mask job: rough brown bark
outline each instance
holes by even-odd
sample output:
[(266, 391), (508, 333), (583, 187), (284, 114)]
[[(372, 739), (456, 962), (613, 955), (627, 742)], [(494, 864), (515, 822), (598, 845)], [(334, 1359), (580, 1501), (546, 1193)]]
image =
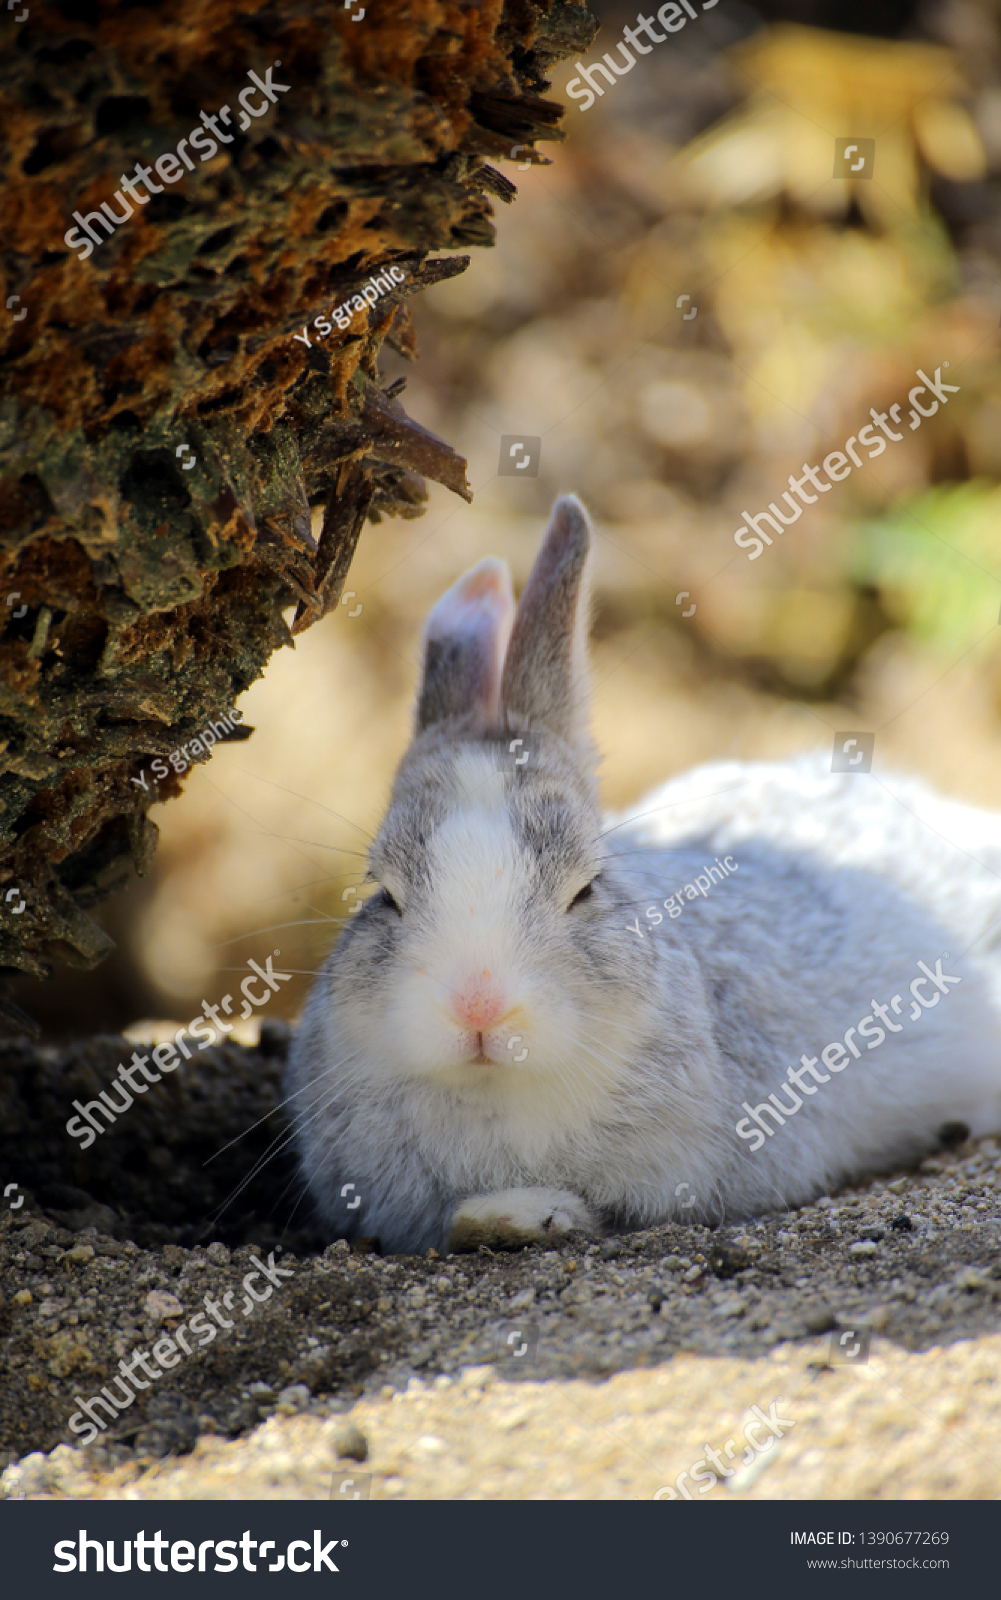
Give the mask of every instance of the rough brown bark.
[[(0, 117), (6, 132), (4, 268), (5, 314), (0, 411), (0, 593), (6, 600), (0, 662), (0, 906), (0, 966), (44, 975), (54, 959), (92, 966), (111, 946), (87, 909), (151, 859), (157, 834), (147, 809), (180, 789), (174, 773), (157, 786), (148, 769), (229, 709), (279, 646), (293, 642), (281, 610), (297, 602), (293, 634), (335, 606), (365, 518), (420, 515), (429, 476), (468, 498), (463, 460), (410, 419), (377, 374), (381, 343), (415, 354), (408, 299), (425, 286), (462, 270), (469, 257), (428, 258), (429, 251), (492, 243), (489, 194), (509, 201), (514, 187), (484, 161), (556, 137), (561, 108), (543, 97), (549, 64), (588, 45), (596, 28), (585, 8), (558, 0), (367, 0), (362, 21), (332, 0), (177, 0), (159, 5), (99, 0), (59, 0), (4, 19), (8, 42), (0, 72)], [(155, 163), (225, 103), (231, 142), (140, 205), (83, 261), (63, 240), (76, 212), (91, 214), (105, 201), (120, 215), (120, 175)], [(405, 275), (398, 289), (309, 347), (293, 336), (391, 264)], [(270, 68), (287, 90), (241, 132), (236, 97)], [(326, 507), (319, 543), (311, 536), (311, 506)]]

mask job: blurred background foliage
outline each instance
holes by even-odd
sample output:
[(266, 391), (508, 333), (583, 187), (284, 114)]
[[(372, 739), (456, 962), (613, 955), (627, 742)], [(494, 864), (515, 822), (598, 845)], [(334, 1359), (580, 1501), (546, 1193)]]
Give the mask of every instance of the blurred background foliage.
[[(498, 219), (497, 247), (477, 253), (467, 273), (421, 297), (418, 365), (388, 356), (385, 370), (408, 378), (408, 411), (468, 456), (475, 503), (457, 508), (435, 489), (425, 519), (367, 528), (339, 611), (277, 657), (240, 703), (256, 734), (187, 776), (185, 799), (156, 809), (163, 836), (153, 875), (100, 914), (120, 949), (96, 972), (19, 983), (17, 998), (55, 1036), (121, 1027), (144, 1018), (187, 1018), (237, 986), (247, 960), (281, 949), (279, 965), (299, 975), (271, 1005), (291, 1016), (359, 892), (366, 848), (409, 733), (422, 615), (460, 571), (489, 552), (505, 556), (523, 583), (554, 493), (576, 489), (596, 516), (595, 713), (607, 802), (620, 805), (677, 770), (716, 757), (772, 758), (831, 745), (836, 729), (875, 730), (875, 767), (916, 770), (944, 790), (982, 804), (1001, 805), (1001, 370), (1001, 11), (995, 0), (747, 5), (724, 1), (644, 56), (586, 112), (567, 100), (566, 139), (551, 165), (507, 169), (520, 194)], [(951, 402), (815, 504), (753, 563), (732, 542), (745, 508), (756, 512), (847, 438), (947, 360)], [(537, 478), (497, 477), (500, 436), (522, 433), (543, 439)], [(836, 138), (875, 139), (873, 178), (834, 178)], [(636, 6), (593, 5), (603, 26), (586, 62), (615, 47)], [(578, 70), (568, 63), (554, 79), (558, 96)]]

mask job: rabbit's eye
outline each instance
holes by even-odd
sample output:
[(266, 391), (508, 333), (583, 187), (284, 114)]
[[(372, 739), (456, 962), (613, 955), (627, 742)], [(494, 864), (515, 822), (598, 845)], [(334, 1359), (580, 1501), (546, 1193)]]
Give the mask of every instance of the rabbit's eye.
[(377, 903), (381, 907), (395, 911), (398, 916), (402, 917), (402, 910), (388, 889), (383, 887), (380, 893), (376, 898)]
[(567, 909), (569, 911), (583, 902), (591, 898), (595, 880), (587, 884), (575, 895)]

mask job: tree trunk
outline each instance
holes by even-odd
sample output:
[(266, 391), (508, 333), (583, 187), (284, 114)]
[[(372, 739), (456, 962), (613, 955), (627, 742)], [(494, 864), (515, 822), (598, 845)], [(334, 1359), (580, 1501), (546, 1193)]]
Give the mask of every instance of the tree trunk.
[[(336, 606), (364, 522), (422, 513), (428, 476), (468, 499), (464, 460), (412, 421), (377, 374), (382, 341), (409, 357), (416, 353), (408, 300), (422, 288), (464, 270), (468, 256), (428, 258), (431, 251), (492, 243), (490, 194), (508, 202), (516, 191), (484, 158), (536, 158), (535, 140), (559, 138), (561, 107), (543, 98), (549, 64), (590, 44), (596, 27), (585, 8), (555, 0), (377, 0), (268, 6), (261, 0), (175, 0), (174, 5), (113, 7), (108, 0), (25, 1), (23, 20), (8, 12), (0, 94), (8, 140), (4, 376), (0, 416), (3, 770), (0, 793), (0, 966), (45, 975), (54, 959), (93, 966), (111, 946), (86, 910), (151, 859), (157, 834), (147, 810), (182, 787), (168, 758), (182, 747), (203, 760), (212, 739), (194, 741), (261, 673), (271, 653)], [(323, 505), (322, 534), (314, 541), (310, 508)], [(291, 631), (281, 612), (296, 604)]]

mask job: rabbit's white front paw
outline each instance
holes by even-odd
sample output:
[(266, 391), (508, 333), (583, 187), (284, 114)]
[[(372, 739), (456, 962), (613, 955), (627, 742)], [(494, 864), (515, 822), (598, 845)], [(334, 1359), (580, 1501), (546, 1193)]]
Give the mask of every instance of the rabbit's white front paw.
[(545, 1241), (560, 1233), (580, 1230), (593, 1235), (600, 1229), (597, 1218), (583, 1200), (568, 1191), (555, 1191), (542, 1188), (524, 1188), (468, 1198), (457, 1207), (452, 1218), (448, 1249), (452, 1252), (474, 1250), (481, 1244), (496, 1248), (517, 1248), (529, 1243)]

